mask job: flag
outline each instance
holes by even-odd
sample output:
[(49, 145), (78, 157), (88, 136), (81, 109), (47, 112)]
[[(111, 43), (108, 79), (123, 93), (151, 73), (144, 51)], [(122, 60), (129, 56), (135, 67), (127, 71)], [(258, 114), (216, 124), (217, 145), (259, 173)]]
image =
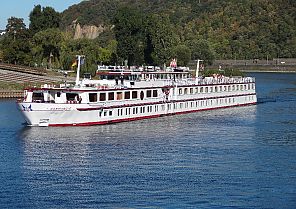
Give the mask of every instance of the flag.
[(85, 62), (85, 58), (81, 58), (80, 60), (80, 64), (83, 65)]
[(171, 60), (173, 61), (170, 62), (170, 67), (177, 67), (177, 60), (175, 58)]
[(77, 66), (77, 61), (75, 60), (72, 64), (71, 66), (73, 67)]

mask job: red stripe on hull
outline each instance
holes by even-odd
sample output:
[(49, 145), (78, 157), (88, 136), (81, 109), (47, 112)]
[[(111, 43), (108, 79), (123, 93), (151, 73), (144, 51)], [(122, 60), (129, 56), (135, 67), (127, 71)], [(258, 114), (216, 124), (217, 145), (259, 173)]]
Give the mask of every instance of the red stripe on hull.
[(257, 103), (255, 102), (251, 103), (249, 103), (236, 105), (226, 106), (209, 108), (194, 110), (185, 111), (172, 113), (164, 114), (160, 114), (148, 116), (143, 116), (130, 118), (120, 119), (111, 120), (107, 121), (91, 122), (82, 123), (64, 124), (49, 124), (49, 126), (55, 126), (53, 127), (64, 126), (85, 126), (102, 125), (115, 123), (132, 121), (137, 120), (147, 119), (160, 117), (162, 116), (166, 116), (180, 114), (184, 114), (202, 111), (220, 109), (234, 107), (243, 106), (254, 105)]

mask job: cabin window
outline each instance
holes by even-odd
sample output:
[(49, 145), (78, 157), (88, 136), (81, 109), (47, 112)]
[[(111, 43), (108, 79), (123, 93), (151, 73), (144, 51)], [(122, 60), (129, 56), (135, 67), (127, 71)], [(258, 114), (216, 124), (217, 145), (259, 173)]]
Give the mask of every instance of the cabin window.
[(157, 90), (153, 90), (153, 97), (157, 97), (158, 95)]
[(179, 88), (179, 95), (182, 95), (182, 88)]
[(148, 95), (146, 95), (148, 99), (149, 96), (149, 99), (152, 95), (152, 90), (147, 90), (146, 94)]
[(108, 100), (114, 100), (114, 92), (109, 92), (108, 95)]
[(109, 116), (112, 116), (112, 110), (109, 111)]
[(123, 99), (123, 95), (122, 92), (117, 92), (117, 96), (116, 99), (118, 100), (122, 100)]
[(89, 102), (97, 102), (97, 93), (89, 93)]
[(132, 99), (138, 98), (137, 97), (137, 91), (132, 91)]
[(152, 112), (152, 106), (148, 106), (147, 108), (147, 112)]
[(133, 114), (138, 114), (138, 107), (134, 107), (133, 110)]
[(105, 101), (106, 99), (106, 93), (100, 93), (100, 101)]
[(205, 87), (205, 92), (208, 93), (208, 87)]
[(198, 88), (197, 86), (195, 89), (195, 92), (196, 94), (199, 93)]
[(203, 87), (200, 88), (200, 93), (203, 93)]
[(140, 93), (140, 99), (143, 100), (144, 98), (144, 92), (142, 90)]
[(193, 94), (193, 88), (190, 88), (190, 94)]
[(61, 92), (57, 92), (57, 97), (60, 97), (61, 96)]
[(131, 92), (127, 91), (125, 93), (125, 99), (130, 99), (130, 93)]
[(32, 99), (34, 102), (43, 102), (44, 100), (44, 96), (42, 92), (38, 93), (39, 92), (33, 92)]
[(78, 94), (76, 93), (66, 93), (66, 99), (69, 101), (77, 101), (78, 99)]
[(214, 91), (217, 92), (218, 92), (218, 87), (216, 86)]
[(184, 88), (184, 94), (188, 94), (188, 89), (186, 88)]

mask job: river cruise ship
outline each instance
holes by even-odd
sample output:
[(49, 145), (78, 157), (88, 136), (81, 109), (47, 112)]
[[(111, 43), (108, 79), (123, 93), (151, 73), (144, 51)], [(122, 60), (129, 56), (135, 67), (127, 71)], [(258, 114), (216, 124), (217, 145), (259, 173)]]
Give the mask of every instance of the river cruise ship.
[(71, 86), (67, 85), (57, 87), (48, 85), (44, 85), (40, 88), (28, 88), (24, 90), (24, 98), (17, 102), (19, 108), (29, 126), (79, 126), (98, 125), (128, 121), (195, 112), (200, 111), (256, 104), (257, 101), (255, 87), (255, 79), (251, 77), (226, 77), (218, 75), (214, 75), (211, 77), (201, 77), (198, 75), (200, 62), (197, 62), (196, 76), (194, 77), (186, 70), (167, 69), (162, 71), (160, 68), (154, 69), (139, 69), (125, 70), (121, 68), (106, 71), (98, 69), (97, 73), (99, 80), (85, 78), (80, 80), (79, 76), (80, 66), (80, 57), (78, 57), (78, 65), (76, 81), (75, 85)]

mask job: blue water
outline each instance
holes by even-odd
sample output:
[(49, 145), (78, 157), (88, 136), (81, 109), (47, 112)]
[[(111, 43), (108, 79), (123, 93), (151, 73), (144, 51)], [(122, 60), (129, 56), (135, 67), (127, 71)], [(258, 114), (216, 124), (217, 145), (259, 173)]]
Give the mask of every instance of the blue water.
[(296, 74), (271, 74), (259, 73), (251, 75), (257, 78), (257, 90), (259, 98), (273, 98), (272, 102), (268, 101), (252, 106), (196, 113), (102, 126), (54, 128), (27, 128), (22, 125), (23, 121), (12, 100), (0, 100), (0, 208), (292, 208), (296, 208)]

